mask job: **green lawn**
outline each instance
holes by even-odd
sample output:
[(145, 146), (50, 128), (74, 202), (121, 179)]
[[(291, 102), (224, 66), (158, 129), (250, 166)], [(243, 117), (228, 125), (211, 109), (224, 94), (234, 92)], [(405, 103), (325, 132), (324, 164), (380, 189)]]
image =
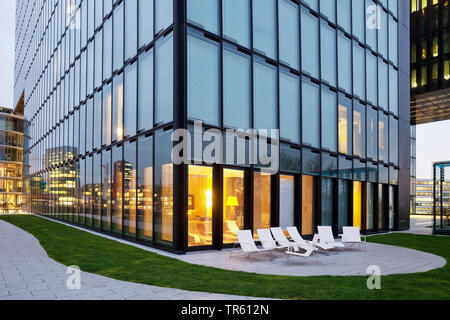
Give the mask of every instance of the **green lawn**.
[[(443, 268), (425, 273), (405, 275), (382, 276), (382, 289), (371, 291), (366, 288), (367, 277), (333, 277), (329, 276), (311, 277), (294, 277), (261, 275), (230, 271), (190, 264), (174, 259), (151, 253), (144, 250), (120, 243), (34, 216), (2, 216), (0, 218), (32, 234), (38, 239), (51, 258), (65, 265), (77, 265), (84, 271), (126, 281), (188, 290), (251, 296), (290, 299), (450, 299), (450, 268), (449, 263)], [(368, 241), (416, 249), (428, 252), (450, 259), (450, 238), (442, 237), (402, 234), (372, 236)]]

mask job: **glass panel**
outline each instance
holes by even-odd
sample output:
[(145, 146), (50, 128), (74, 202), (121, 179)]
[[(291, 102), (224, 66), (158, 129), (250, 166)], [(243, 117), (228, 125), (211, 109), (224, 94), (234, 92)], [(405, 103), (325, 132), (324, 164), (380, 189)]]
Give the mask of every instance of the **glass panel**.
[(223, 88), (224, 110), (224, 126), (238, 128), (244, 130), (248, 129), (250, 126), (250, 110), (251, 106), (250, 85), (251, 68), (250, 59), (248, 55), (235, 51), (228, 50), (224, 47), (223, 56)]
[(295, 180), (294, 176), (281, 175), (280, 178), (280, 227), (284, 228), (291, 227), (295, 225), (294, 217), (295, 211)]
[(153, 151), (153, 136), (145, 137), (141, 136), (138, 140), (138, 167), (137, 188), (138, 198), (137, 202), (138, 216), (138, 229), (137, 231), (138, 239), (147, 240), (152, 240), (153, 234)]
[(377, 75), (377, 60), (375, 56), (373, 55), (368, 51), (367, 51), (366, 58), (367, 56), (366, 73), (367, 96), (367, 100), (376, 106), (377, 104), (377, 92), (378, 88)]
[(339, 133), (339, 152), (345, 154), (352, 155), (352, 102), (347, 98), (343, 96), (339, 96), (339, 104), (338, 108), (339, 112), (339, 127), (338, 125)]
[(398, 125), (399, 127), (398, 121), (392, 117), (389, 118), (390, 132), (390, 153), (389, 162), (398, 165), (399, 155), (399, 136), (398, 132), (399, 130)]
[(398, 72), (391, 66), (389, 66), (389, 110), (396, 115), (398, 115), (399, 102), (398, 89), (399, 86), (398, 81)]
[(385, 110), (388, 110), (389, 102), (389, 89), (388, 66), (387, 64), (382, 61), (384, 60), (379, 59), (378, 62), (378, 99), (379, 107)]
[(333, 0), (320, 0), (320, 13), (321, 13), (327, 17), (330, 21), (335, 23), (336, 21), (336, 2)]
[(304, 148), (302, 157), (303, 169), (303, 173), (306, 173), (310, 175), (320, 175), (321, 171), (320, 159), (320, 155), (319, 153), (315, 153), (309, 150), (305, 149)]
[(318, 19), (302, 8), (301, 13), (301, 34), (302, 70), (310, 74), (315, 78), (319, 78), (319, 28)]
[(354, 102), (353, 121), (353, 131), (354, 155), (365, 159), (366, 154), (365, 145), (365, 136), (366, 132), (365, 127), (365, 106), (356, 101)]
[(378, 157), (378, 120), (377, 111), (373, 109), (369, 106), (367, 109), (367, 158), (376, 160)]
[(139, 17), (138, 21), (139, 25), (139, 48), (151, 42), (153, 39), (154, 32), (153, 27), (153, 0), (139, 0), (139, 8), (138, 13)]
[(270, 228), (271, 224), (271, 175), (258, 172), (254, 172), (254, 212), (253, 221), (254, 237), (257, 238), (257, 230), (260, 229)]
[(111, 143), (111, 139), (112, 125), (111, 120), (112, 122), (112, 99), (111, 86), (110, 84), (103, 86), (103, 111), (102, 118), (103, 116), (102, 133), (102, 145), (110, 145)]
[(167, 244), (173, 242), (173, 164), (171, 160), (171, 148), (166, 147), (172, 145), (171, 139), (172, 131), (164, 131), (160, 130), (156, 132), (155, 141), (155, 167), (154, 188), (155, 192), (154, 203), (154, 222), (155, 226), (154, 233), (154, 238), (158, 243)]
[(378, 11), (380, 15), (380, 20), (379, 22), (381, 27), (378, 31), (378, 51), (383, 57), (388, 58), (388, 14), (378, 6)]
[(212, 181), (213, 179), (213, 169), (209, 167), (189, 166), (188, 193), (188, 246), (195, 246), (212, 245), (212, 221), (213, 199)]
[(123, 210), (124, 235), (133, 237), (136, 233), (136, 205), (137, 195), (136, 197), (137, 187), (136, 183), (137, 177), (136, 144), (134, 140), (134, 142), (126, 143), (124, 150), (123, 173), (124, 180), (123, 183), (124, 192), (123, 193), (124, 197)]
[(89, 98), (87, 102), (86, 107), (86, 152), (87, 154), (93, 150), (93, 131), (94, 119), (93, 121), (94, 113), (93, 98)]
[(126, 33), (125, 42), (125, 60), (126, 60), (135, 56), (137, 52), (137, 47), (138, 27), (137, 22), (138, 0), (125, 0), (125, 35)]
[(170, 26), (173, 22), (173, 0), (155, 0), (155, 32), (158, 33), (162, 30), (165, 29)]
[[(375, 52), (377, 49), (377, 29), (375, 28), (366, 28), (366, 44), (369, 45)], [(371, 8), (376, 8), (376, 3), (372, 0), (366, 0), (366, 8), (365, 12), (369, 12), (373, 15), (377, 13)], [(364, 18), (365, 17), (367, 15), (363, 14)], [(361, 1), (355, 0), (358, 2), (363, 2)], [(355, 1), (352, 2), (355, 3)], [(365, 22), (364, 25), (365, 27)]]
[(289, 0), (281, 0), (279, 3), (279, 33), (280, 37), (279, 42), (280, 61), (286, 62), (293, 68), (298, 70), (299, 68), (299, 9), (296, 4)]
[[(93, 178), (92, 172), (93, 168), (93, 162), (92, 164), (93, 158), (91, 157), (87, 157), (86, 160), (85, 174), (86, 174), (84, 189), (85, 207), (85, 225), (89, 227), (92, 227), (92, 210), (93, 200), (92, 196)], [(57, 214), (60, 214), (58, 208), (56, 208), (57, 210)], [(55, 200), (58, 199), (56, 195)], [(57, 206), (58, 204), (59, 203), (54, 204)]]
[(114, 9), (113, 18), (113, 70), (117, 70), (123, 65), (124, 51), (124, 18), (123, 1)]
[(113, 126), (112, 135), (112, 141), (119, 141), (123, 139), (123, 92), (124, 94), (123, 87), (123, 75), (122, 73), (114, 77), (113, 82), (113, 110), (112, 114), (113, 118), (112, 122)]
[(223, 33), (225, 38), (230, 38), (246, 48), (250, 47), (250, 0), (227, 0), (222, 2), (223, 24)]
[(321, 21), (320, 27), (321, 33), (321, 74), (322, 79), (328, 82), (331, 86), (336, 86), (336, 31), (327, 24)]
[(317, 12), (318, 12), (319, 5), (318, 2), (320, 0), (306, 0), (302, 1), (304, 2), (312, 9)]
[(112, 202), (111, 193), (112, 186), (111, 167), (111, 152), (108, 150), (104, 150), (102, 156), (102, 165), (101, 169), (102, 173), (102, 230), (105, 231), (110, 232), (111, 224), (111, 200)]
[(391, 60), (396, 66), (398, 63), (398, 32), (397, 23), (390, 15), (389, 17), (389, 60)]
[(125, 72), (125, 84), (124, 107), (125, 109), (123, 113), (124, 131), (124, 136), (128, 136), (128, 137), (136, 135), (137, 111), (137, 73), (137, 63), (134, 63), (126, 67)]
[(101, 147), (102, 129), (102, 95), (101, 91), (95, 93), (94, 98), (94, 117), (93, 126), (94, 146), (94, 150), (100, 149)]
[(255, 61), (254, 64), (254, 117), (255, 129), (265, 129), (269, 130), (278, 128), (276, 123), (277, 115), (276, 117), (277, 109), (277, 96), (276, 92), (277, 82), (277, 75), (276, 68), (268, 64)]
[(379, 161), (388, 162), (389, 142), (389, 133), (388, 120), (388, 116), (386, 115), (381, 111), (379, 111)]
[[(352, 93), (352, 49), (351, 40), (346, 37), (343, 33), (339, 32), (338, 35), (338, 61), (339, 71), (338, 75), (339, 81), (339, 88), (341, 88), (348, 93)], [(358, 71), (361, 72), (361, 70)]]
[(348, 226), (349, 206), (349, 182), (345, 180), (338, 180), (338, 195), (339, 206), (338, 215), (339, 215), (338, 222), (338, 232), (341, 233), (343, 232), (343, 227), (344, 227)]
[(337, 151), (337, 97), (336, 93), (323, 87), (322, 90), (322, 148), (335, 152)]
[(276, 4), (275, 0), (268, 0), (264, 1), (253, 1), (253, 44), (254, 48), (262, 52), (266, 56), (273, 59), (276, 59), (276, 49), (277, 45), (276, 28)]
[(224, 169), (224, 191), (223, 206), (224, 204), (223, 213), (224, 214), (223, 221), (223, 240), (224, 244), (229, 244), (237, 241), (237, 231), (244, 229), (244, 171), (236, 170)]
[(217, 43), (212, 41), (207, 41), (206, 38), (202, 38), (189, 34), (188, 39), (188, 110), (189, 118), (198, 120), (202, 120), (209, 124), (219, 125), (219, 47)]
[(93, 161), (94, 161), (93, 168), (93, 184), (92, 191), (93, 213), (93, 227), (98, 230), (101, 226), (101, 216), (102, 200), (101, 196), (102, 192), (101, 169), (101, 154), (95, 154)]
[(112, 204), (112, 232), (118, 234), (122, 234), (122, 215), (123, 201), (122, 197), (123, 193), (123, 167), (122, 146), (118, 146), (113, 148), (112, 155), (112, 190), (111, 194)]
[(219, 0), (187, 0), (187, 19), (193, 22), (202, 26), (207, 30), (217, 34), (219, 31)]
[(354, 181), (353, 184), (354, 184), (353, 189), (353, 197), (354, 201), (353, 206), (353, 226), (362, 229), (362, 184), (363, 183)]
[(341, 26), (343, 27), (346, 32), (351, 33), (351, 4), (352, 0), (339, 0), (337, 8), (337, 23)]
[(367, 199), (366, 220), (366, 230), (369, 231), (373, 230), (374, 228), (374, 187), (372, 183), (367, 183)]
[(154, 89), (153, 82), (154, 77), (153, 58), (154, 58), (153, 49), (151, 49), (139, 55), (139, 61), (138, 84), (139, 89), (138, 92), (138, 131), (147, 130), (153, 128), (153, 107)]
[(289, 140), (294, 143), (300, 143), (300, 81), (298, 77), (289, 73), (280, 72), (280, 116), (281, 128), (280, 132), (281, 138)]
[(358, 0), (352, 0), (352, 25), (353, 35), (355, 35), (359, 40), (360, 41), (364, 43), (365, 39), (364, 38), (366, 22), (365, 6), (364, 1)]
[(318, 148), (320, 147), (320, 107), (319, 103), (320, 99), (320, 95), (319, 86), (312, 82), (307, 79), (309, 78), (302, 78), (302, 133), (303, 143)]
[(322, 178), (321, 189), (321, 226), (333, 226), (333, 179), (327, 178)]
[(113, 54), (112, 41), (112, 28), (113, 30), (112, 23), (112, 18), (110, 18), (104, 22), (103, 31), (104, 38), (103, 39), (103, 80), (107, 80), (111, 77), (112, 69), (112, 58)]
[[(161, 40), (157, 41), (156, 46), (155, 84), (155, 92), (156, 98), (155, 102), (156, 112), (156, 122), (169, 122), (173, 120), (173, 35), (172, 33)], [(170, 2), (166, 0), (160, 0), (157, 2)]]

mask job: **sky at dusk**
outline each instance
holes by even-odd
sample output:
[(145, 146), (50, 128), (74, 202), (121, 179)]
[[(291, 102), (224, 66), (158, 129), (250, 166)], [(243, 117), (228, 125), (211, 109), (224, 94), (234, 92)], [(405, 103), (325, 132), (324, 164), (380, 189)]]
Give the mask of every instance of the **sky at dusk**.
[[(417, 126), (417, 178), (431, 178), (431, 168), (432, 162), (450, 160), (450, 121), (446, 121), (425, 125)], [(14, 53), (14, 46), (15, 0), (0, 0), (0, 95), (0, 106), (13, 107), (14, 103), (13, 98), (13, 75)]]

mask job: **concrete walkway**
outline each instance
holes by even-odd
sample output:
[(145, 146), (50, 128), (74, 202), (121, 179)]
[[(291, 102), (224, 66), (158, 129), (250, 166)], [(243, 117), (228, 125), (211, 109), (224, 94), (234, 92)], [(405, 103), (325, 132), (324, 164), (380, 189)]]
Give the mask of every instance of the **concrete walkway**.
[(71, 290), (67, 288), (66, 282), (70, 274), (66, 273), (67, 267), (60, 264), (49, 258), (44, 250), (33, 236), (12, 225), (0, 220), (0, 300), (128, 300), (225, 300), (248, 299), (252, 298), (187, 291), (125, 282), (83, 272), (81, 274), (81, 290)]

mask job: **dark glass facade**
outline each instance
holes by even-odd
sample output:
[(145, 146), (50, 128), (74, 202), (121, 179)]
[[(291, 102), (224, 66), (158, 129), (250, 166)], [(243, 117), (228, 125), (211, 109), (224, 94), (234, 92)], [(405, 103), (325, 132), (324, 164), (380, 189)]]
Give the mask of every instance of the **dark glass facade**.
[[(409, 147), (409, 104), (409, 95), (404, 90), (408, 83), (409, 71), (400, 58), (409, 53), (403, 42), (405, 32), (409, 35), (409, 7), (396, 0), (297, 1), (279, 0), (207, 0), (104, 0), (60, 1), (40, 0), (30, 17), (28, 1), (18, 1), (15, 96), (25, 93), (25, 114), (29, 120), (31, 181), (67, 186), (69, 195), (52, 193), (50, 189), (32, 189), (33, 212), (179, 253), (202, 248), (220, 248), (234, 242), (237, 229), (297, 225), (306, 237), (316, 232), (316, 225), (332, 225), (336, 233), (344, 224), (360, 226), (364, 233), (409, 228)], [(280, 170), (276, 175), (264, 174), (258, 165), (217, 164), (175, 165), (171, 161), (172, 131), (182, 128), (191, 129), (195, 120), (202, 120), (205, 127), (223, 132), (229, 128), (281, 129)], [(21, 26), (30, 19), (37, 28), (33, 34)], [(372, 9), (379, 26), (366, 27)]]
[(450, 107), (448, 101), (448, 96), (450, 88), (450, 6), (448, 0), (411, 0), (411, 90), (412, 94), (411, 101), (411, 116), (413, 125), (418, 125), (438, 121), (450, 119)]

